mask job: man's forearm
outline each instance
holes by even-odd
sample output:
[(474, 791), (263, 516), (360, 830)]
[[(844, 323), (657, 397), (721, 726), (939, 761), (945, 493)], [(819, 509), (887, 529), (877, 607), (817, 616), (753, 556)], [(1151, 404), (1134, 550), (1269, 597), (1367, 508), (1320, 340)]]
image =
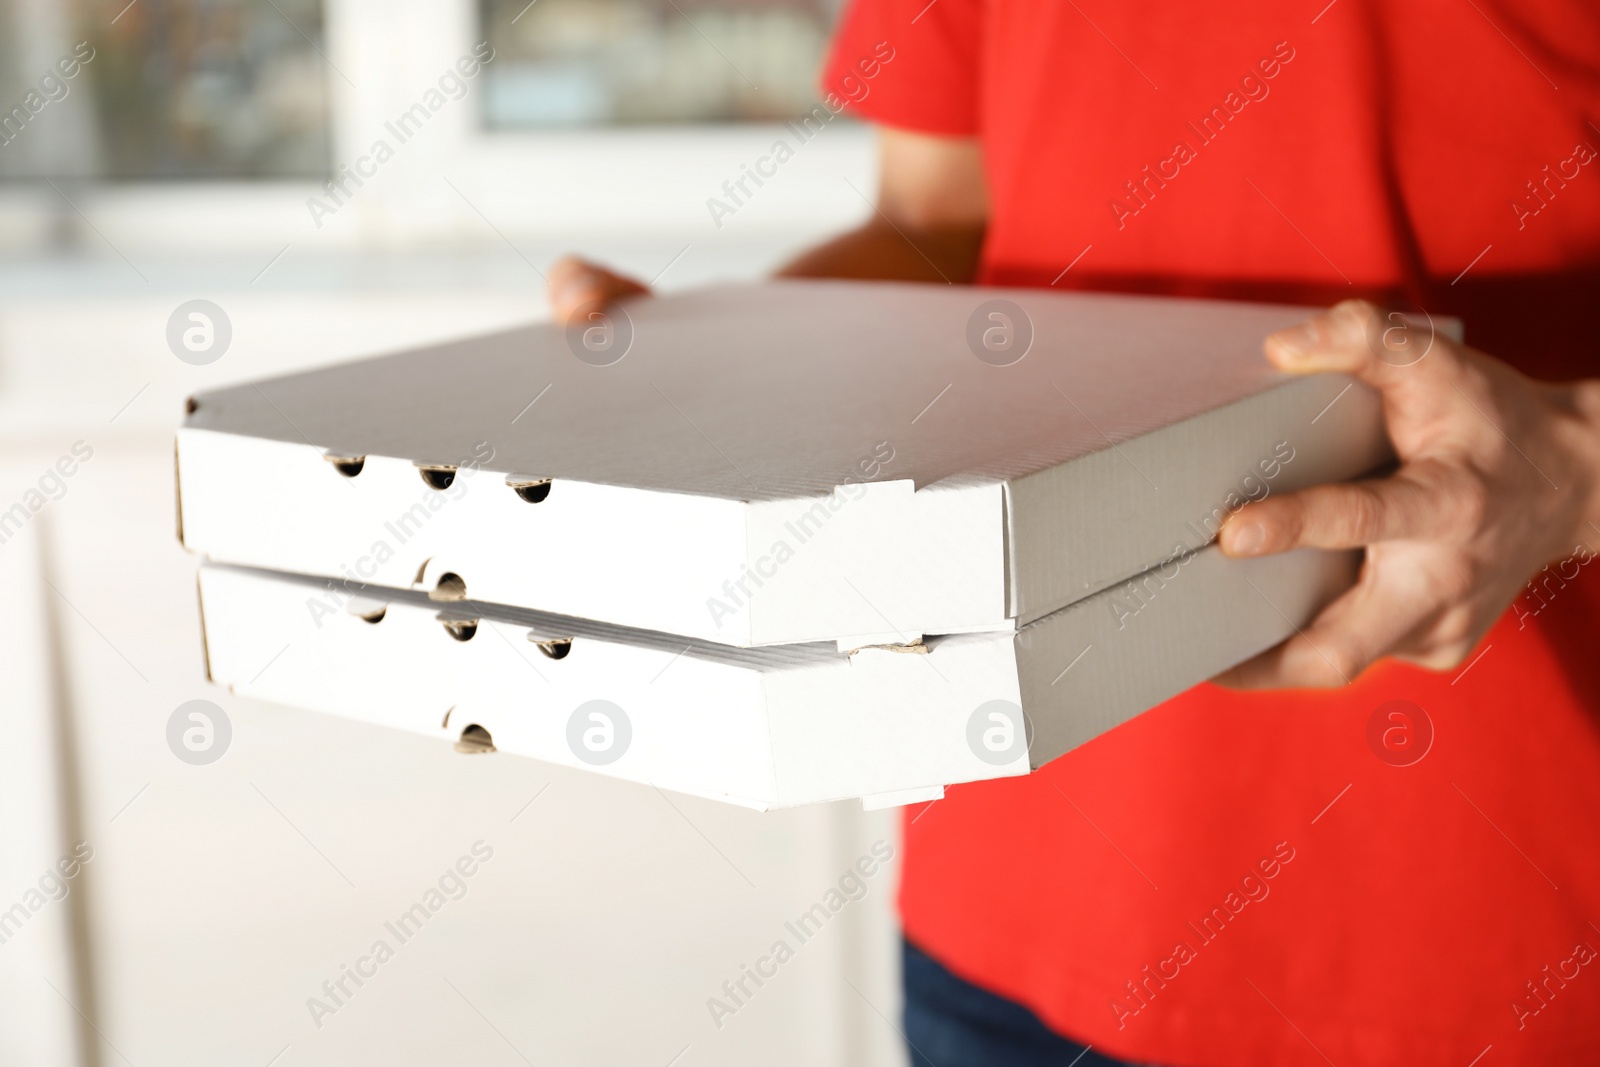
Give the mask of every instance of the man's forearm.
[[(775, 272), (778, 277), (868, 279), (961, 284), (969, 284), (975, 279), (984, 231), (983, 225), (922, 227), (906, 223), (891, 224), (880, 214), (867, 223), (803, 253)], [(618, 298), (649, 293), (649, 289), (640, 282), (593, 263), (567, 255), (551, 266), (547, 280), (555, 320), (564, 323)]]
[(779, 277), (854, 278), (968, 284), (975, 280), (984, 231), (982, 226), (954, 228), (920, 229), (892, 224), (880, 216), (874, 216), (868, 223), (801, 254), (776, 272)]
[(1578, 488), (1584, 501), (1576, 538), (1585, 545), (1600, 548), (1600, 379), (1589, 379), (1572, 384), (1566, 406), (1574, 417), (1574, 427), (1571, 431), (1576, 446), (1588, 459), (1589, 479)]

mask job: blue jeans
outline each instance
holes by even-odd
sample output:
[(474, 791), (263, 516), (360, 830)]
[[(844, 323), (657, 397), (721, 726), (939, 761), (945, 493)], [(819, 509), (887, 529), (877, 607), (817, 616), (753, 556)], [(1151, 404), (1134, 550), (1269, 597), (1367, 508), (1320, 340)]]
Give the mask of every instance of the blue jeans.
[(1123, 1061), (1109, 1059), (1049, 1030), (1030, 1010), (1019, 1004), (982, 989), (958, 977), (908, 941), (903, 941), (904, 1026), (910, 1049), (912, 1067), (1131, 1067)]

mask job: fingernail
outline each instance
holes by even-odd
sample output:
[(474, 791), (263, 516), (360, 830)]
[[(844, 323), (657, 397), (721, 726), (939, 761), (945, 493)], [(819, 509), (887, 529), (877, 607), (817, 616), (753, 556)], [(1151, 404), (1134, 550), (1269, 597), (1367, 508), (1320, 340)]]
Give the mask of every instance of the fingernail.
[(1276, 332), (1270, 336), (1269, 341), (1279, 349), (1282, 354), (1292, 360), (1302, 360), (1312, 349), (1315, 343), (1315, 333), (1310, 324), (1302, 324)]
[(581, 296), (584, 303), (593, 298), (593, 293), (597, 287), (595, 275), (588, 272), (581, 272), (560, 280), (552, 285), (553, 296), (564, 302), (571, 302), (576, 298)]
[(1261, 523), (1252, 521), (1237, 525), (1229, 524), (1227, 536), (1227, 548), (1231, 555), (1253, 555), (1259, 553), (1266, 545), (1266, 529)]

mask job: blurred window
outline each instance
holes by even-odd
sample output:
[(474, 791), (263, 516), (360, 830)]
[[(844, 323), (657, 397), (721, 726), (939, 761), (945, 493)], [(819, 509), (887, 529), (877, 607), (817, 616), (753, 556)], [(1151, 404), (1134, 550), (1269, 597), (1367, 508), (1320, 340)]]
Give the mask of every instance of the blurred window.
[(483, 118), (489, 129), (505, 130), (658, 123), (704, 123), (781, 120), (807, 114), (817, 101), (816, 82), (826, 40), (836, 11), (837, 0), (533, 0), (480, 0), (481, 21), (496, 58), (488, 69)]
[[(120, 180), (321, 178), (331, 165), (331, 71), (324, 57), (324, 0), (0, 0), (0, 177)], [(838, 0), (437, 0), (474, 6), (496, 57), (487, 70), (481, 123), (489, 130), (512, 131), (624, 125), (779, 121), (808, 114), (817, 103), (816, 78)]]
[(328, 73), (323, 57), (321, 0), (98, 0), (0, 0), (0, 116), (0, 176), (122, 179), (315, 177), (326, 173), (330, 159)]

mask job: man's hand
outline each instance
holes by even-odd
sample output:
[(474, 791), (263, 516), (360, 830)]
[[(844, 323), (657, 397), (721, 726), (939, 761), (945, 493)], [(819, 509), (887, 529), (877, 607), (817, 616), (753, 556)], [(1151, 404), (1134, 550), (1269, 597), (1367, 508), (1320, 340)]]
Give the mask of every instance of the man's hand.
[(576, 315), (600, 308), (621, 297), (650, 293), (648, 287), (632, 279), (573, 256), (564, 256), (553, 264), (548, 275), (548, 292), (555, 320), (564, 325), (571, 321)]
[(1429, 338), (1425, 329), (1404, 328), (1368, 303), (1352, 301), (1266, 340), (1266, 354), (1278, 368), (1294, 373), (1347, 372), (1380, 390), (1389, 434), (1401, 463), (1392, 477), (1319, 487), (1247, 504), (1230, 517), (1220, 532), (1221, 550), (1233, 557), (1259, 556), (1305, 546), (1329, 549), (1366, 548), (1360, 580), (1298, 635), (1216, 679), (1239, 688), (1282, 688), (1342, 685), (1380, 657), (1389, 656), (1440, 670), (1460, 663), (1540, 567), (1600, 544), (1600, 381), (1557, 386), (1534, 382), (1495, 359), (1441, 336)]

